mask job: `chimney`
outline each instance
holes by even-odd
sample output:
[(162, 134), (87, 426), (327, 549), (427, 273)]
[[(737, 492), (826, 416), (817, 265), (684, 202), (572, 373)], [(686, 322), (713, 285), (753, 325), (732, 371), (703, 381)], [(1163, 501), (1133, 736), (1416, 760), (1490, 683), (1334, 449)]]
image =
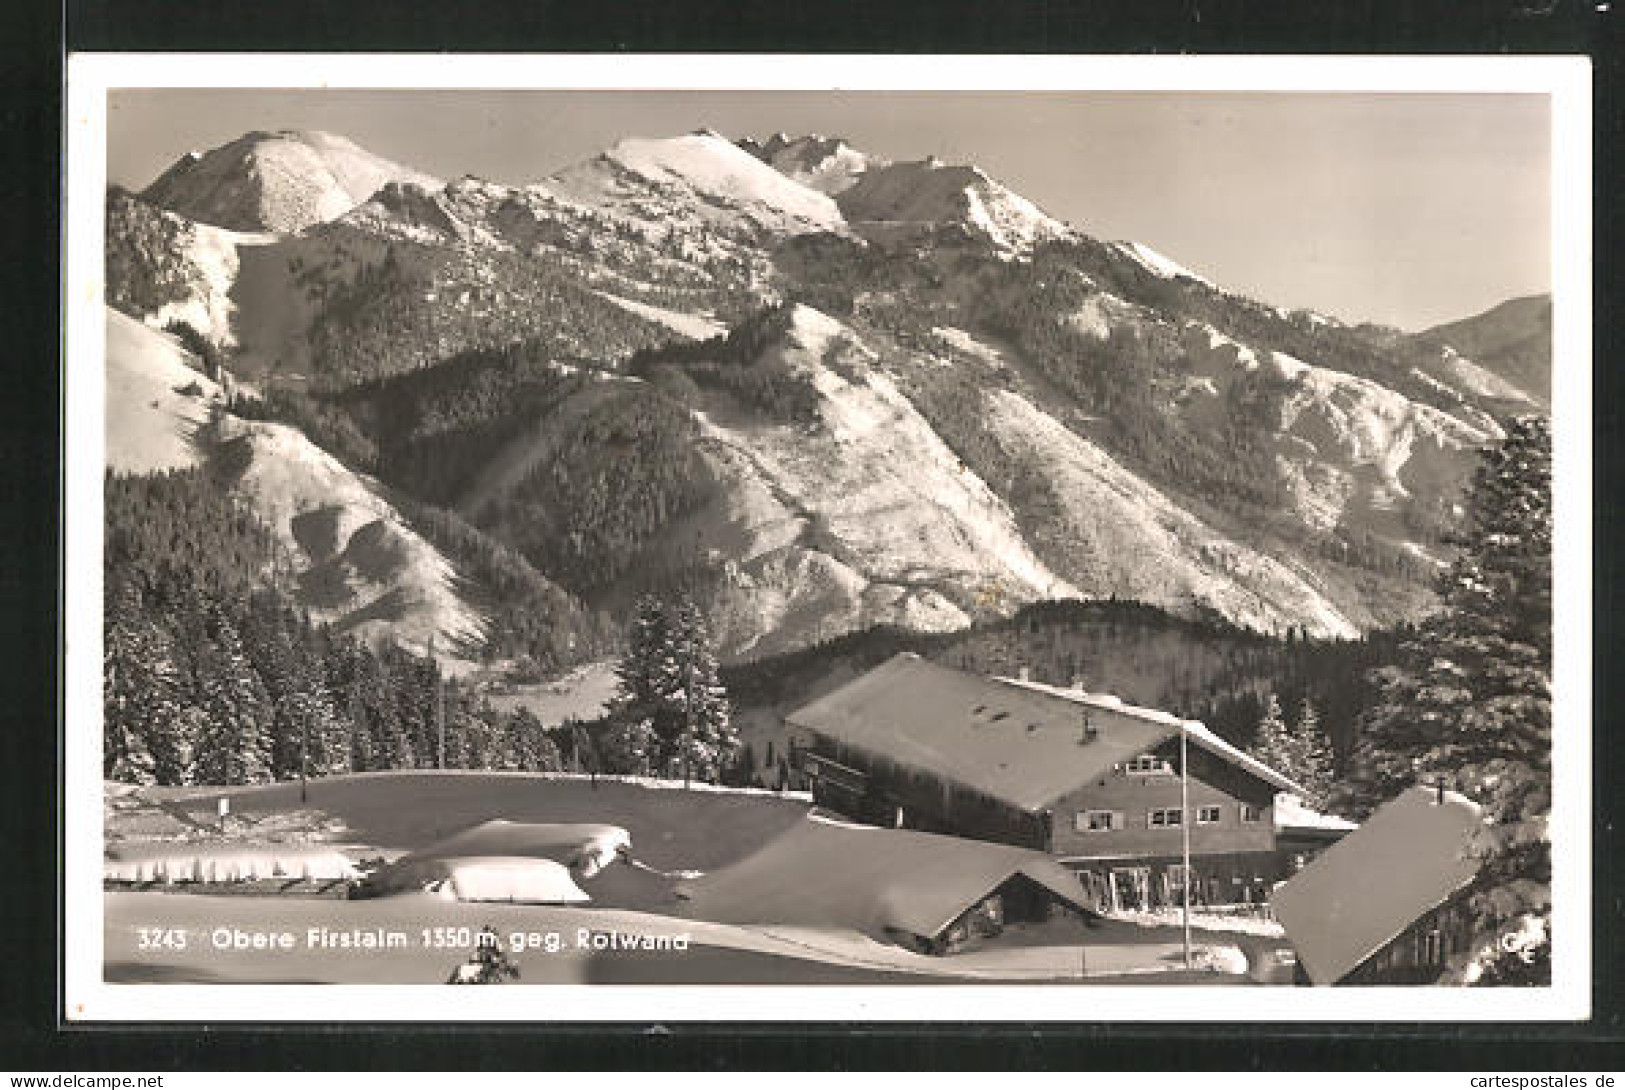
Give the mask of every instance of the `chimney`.
[(1030, 681), (1030, 668), (1026, 665), (1022, 665), (1019, 667), (1018, 674), (1019, 680), (1024, 681)]

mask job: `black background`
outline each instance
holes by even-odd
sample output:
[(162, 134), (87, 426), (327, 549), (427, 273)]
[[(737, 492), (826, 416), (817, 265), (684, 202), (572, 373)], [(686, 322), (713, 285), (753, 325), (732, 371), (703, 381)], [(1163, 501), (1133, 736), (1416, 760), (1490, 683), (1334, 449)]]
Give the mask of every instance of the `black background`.
[[(560, 1068), (857, 1069), (917, 1068), (1598, 1071), (1625, 1069), (1624, 971), (1616, 924), (1625, 919), (1613, 785), (1625, 783), (1611, 721), (1618, 717), (1615, 474), (1619, 435), (1619, 151), (1623, 0), (1455, 0), (1440, 2), (1184, 0), (845, 2), (802, 0), (698, 3), (530, 0), (73, 0), (63, 8), (12, 0), (0, 4), (0, 124), (6, 137), (0, 189), (7, 244), (0, 258), (0, 378), (0, 612), (8, 653), (0, 667), (0, 770), (0, 1070), (50, 1072), (99, 1070)], [(1152, 1025), (1086, 1024), (549, 1026), (541, 999), (537, 1025), (81, 1027), (61, 1023), (59, 901), (60, 586), (62, 525), (57, 500), (61, 453), (60, 190), (63, 50), (619, 52), (1590, 54), (1594, 65), (1594, 426), (1594, 1018), (1581, 1025)]]

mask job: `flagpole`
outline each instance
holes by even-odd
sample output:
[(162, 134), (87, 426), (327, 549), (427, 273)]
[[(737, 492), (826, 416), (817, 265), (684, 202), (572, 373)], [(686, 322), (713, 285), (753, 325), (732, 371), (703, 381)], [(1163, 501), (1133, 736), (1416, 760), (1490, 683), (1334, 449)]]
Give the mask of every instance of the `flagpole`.
[(1188, 798), (1188, 729), (1181, 723), (1180, 734), (1181, 813), (1183, 877), (1182, 882), (1182, 919), (1184, 964), (1188, 971), (1192, 966), (1190, 911), (1190, 893), (1192, 881), (1190, 853), (1190, 828)]

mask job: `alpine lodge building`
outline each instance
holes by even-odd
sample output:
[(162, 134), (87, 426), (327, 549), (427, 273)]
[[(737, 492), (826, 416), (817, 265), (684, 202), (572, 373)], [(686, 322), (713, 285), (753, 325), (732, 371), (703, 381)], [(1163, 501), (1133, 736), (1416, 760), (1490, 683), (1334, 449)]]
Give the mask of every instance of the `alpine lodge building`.
[[(1183, 896), (1182, 776), (1188, 801), (1193, 904), (1259, 903), (1303, 862), (1302, 845), (1278, 843), (1276, 795), (1302, 795), (1302, 787), (1213, 734), (1200, 722), (1126, 704), (1114, 697), (1020, 680), (972, 675), (905, 653), (786, 716), (787, 735), (796, 766), (820, 807), (859, 821), (1042, 850), (1078, 874), (1088, 903), (1109, 912), (1178, 904)], [(1342, 832), (1328, 826), (1328, 840)]]

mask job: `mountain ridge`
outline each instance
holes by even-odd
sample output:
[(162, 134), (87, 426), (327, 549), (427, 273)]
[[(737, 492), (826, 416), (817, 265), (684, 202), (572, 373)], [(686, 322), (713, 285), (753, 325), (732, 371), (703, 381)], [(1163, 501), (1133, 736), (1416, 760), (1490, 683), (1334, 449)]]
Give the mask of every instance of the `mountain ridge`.
[(241, 374), (279, 391), (301, 420), (324, 419), (390, 487), (462, 513), (599, 608), (623, 609), (636, 591), (684, 588), (705, 598), (731, 657), (775, 654), (877, 622), (947, 631), (1051, 597), (1139, 598), (1186, 617), (1218, 616), (1250, 628), (1343, 637), (1419, 614), (1462, 486), (1504, 413), (1530, 407), (1427, 341), (1383, 338), (1324, 316), (1286, 312), (1231, 293), (1139, 243), (1102, 243), (1054, 219), (974, 166), (889, 162), (829, 136), (732, 141), (707, 129), (664, 140), (631, 139), (527, 187), (463, 178), (443, 187), (390, 178), (343, 213), (290, 235), (238, 235), (109, 200), (110, 301), (149, 323), (200, 314)]

